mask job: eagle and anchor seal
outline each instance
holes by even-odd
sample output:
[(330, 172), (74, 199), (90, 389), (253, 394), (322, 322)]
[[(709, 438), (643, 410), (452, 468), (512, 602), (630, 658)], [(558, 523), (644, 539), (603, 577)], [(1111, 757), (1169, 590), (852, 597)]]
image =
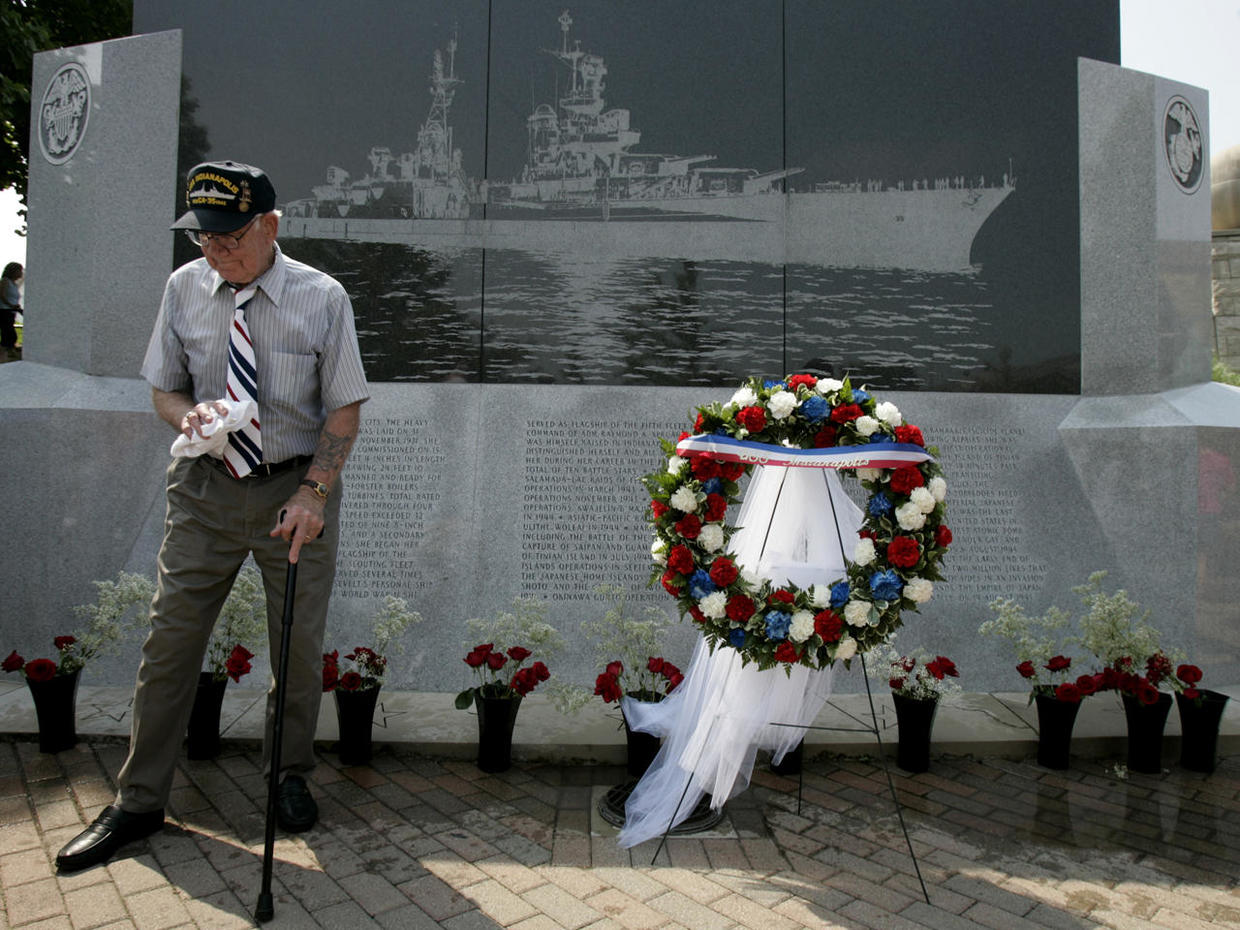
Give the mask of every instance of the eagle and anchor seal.
[(1164, 150), (1171, 173), (1177, 185), (1186, 193), (1193, 193), (1200, 185), (1204, 168), (1203, 137), (1197, 117), (1192, 107), (1184, 97), (1176, 95), (1170, 99), (1165, 110), (1163, 125)]
[(45, 160), (54, 165), (60, 165), (71, 159), (84, 138), (91, 107), (90, 81), (83, 65), (75, 61), (61, 66), (53, 75), (46, 87), (39, 110), (39, 141)]

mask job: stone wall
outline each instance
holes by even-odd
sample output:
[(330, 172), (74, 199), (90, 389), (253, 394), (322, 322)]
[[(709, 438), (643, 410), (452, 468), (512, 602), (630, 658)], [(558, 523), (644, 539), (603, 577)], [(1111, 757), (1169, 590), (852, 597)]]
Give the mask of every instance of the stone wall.
[(1240, 230), (1214, 232), (1212, 239), (1212, 277), (1214, 325), (1215, 329), (1215, 351), (1221, 361), (1233, 370), (1240, 370)]

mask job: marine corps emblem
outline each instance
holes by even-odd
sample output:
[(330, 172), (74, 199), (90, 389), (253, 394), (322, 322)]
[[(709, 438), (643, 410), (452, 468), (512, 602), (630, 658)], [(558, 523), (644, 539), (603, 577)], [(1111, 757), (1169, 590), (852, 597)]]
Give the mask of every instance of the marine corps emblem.
[(48, 82), (39, 111), (39, 141), (45, 160), (54, 165), (63, 164), (73, 156), (84, 136), (90, 112), (90, 83), (84, 67), (79, 62), (70, 62), (59, 68)]
[(1188, 101), (1179, 95), (1170, 98), (1165, 112), (1163, 130), (1163, 138), (1166, 157), (1172, 175), (1178, 186), (1186, 193), (1192, 193), (1198, 188), (1203, 174), (1203, 138), (1196, 115)]

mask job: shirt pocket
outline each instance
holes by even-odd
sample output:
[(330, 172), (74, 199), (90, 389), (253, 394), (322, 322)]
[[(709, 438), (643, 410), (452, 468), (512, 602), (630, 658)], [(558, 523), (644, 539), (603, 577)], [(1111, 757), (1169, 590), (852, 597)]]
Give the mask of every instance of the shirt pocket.
[(268, 375), (264, 378), (261, 372), (260, 402), (270, 409), (289, 417), (297, 427), (317, 426), (316, 417), (321, 407), (319, 396), (318, 355), (311, 353), (290, 353), (276, 352), (271, 354)]

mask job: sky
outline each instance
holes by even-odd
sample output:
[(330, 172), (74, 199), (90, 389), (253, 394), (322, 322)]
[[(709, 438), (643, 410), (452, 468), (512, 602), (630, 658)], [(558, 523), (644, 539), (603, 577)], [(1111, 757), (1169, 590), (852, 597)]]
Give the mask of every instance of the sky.
[[(1240, 82), (1236, 81), (1235, 50), (1240, 47), (1240, 0), (1186, 0), (1171, 11), (1165, 0), (1120, 0), (1121, 30), (1121, 58), (1123, 66), (1206, 88), (1210, 93), (1210, 140), (1212, 156), (1240, 143)], [(0, 192), (0, 263), (14, 261), (25, 262), (25, 241), (13, 231), (18, 224), (16, 195), (11, 190)]]

